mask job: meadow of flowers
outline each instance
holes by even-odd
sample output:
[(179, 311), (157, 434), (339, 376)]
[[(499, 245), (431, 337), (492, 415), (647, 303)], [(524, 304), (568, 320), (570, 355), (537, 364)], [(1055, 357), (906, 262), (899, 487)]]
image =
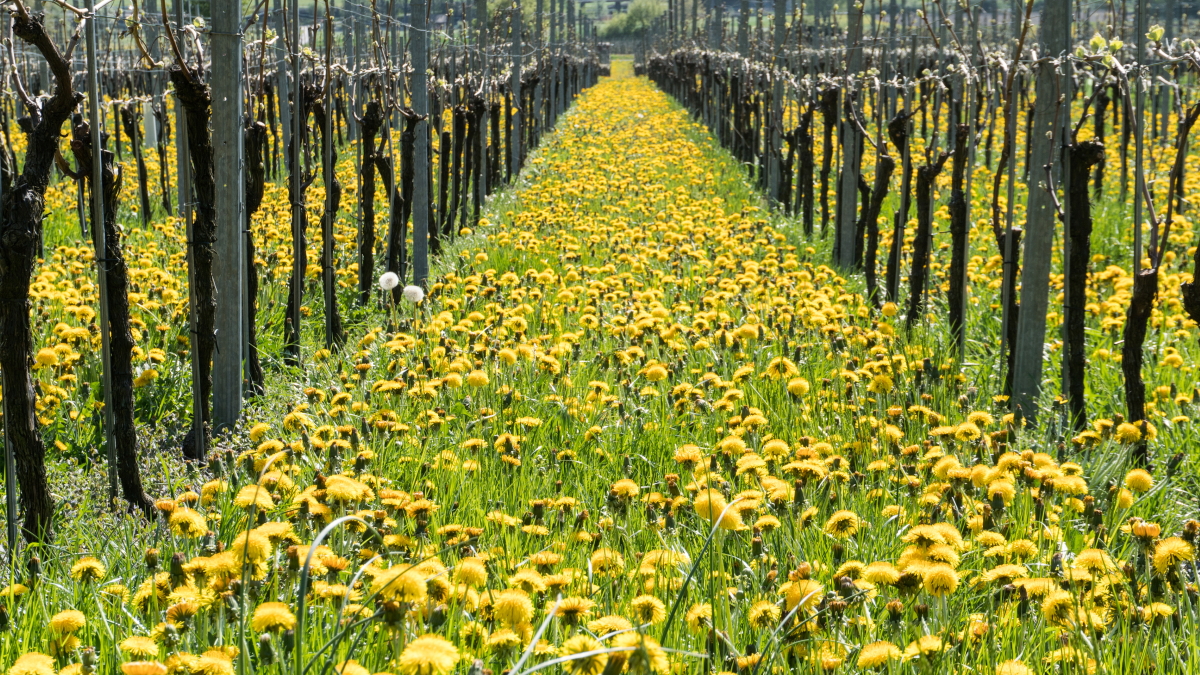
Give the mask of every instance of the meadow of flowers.
[[(320, 673), (425, 675), (556, 672), (578, 675), (697, 673), (1192, 673), (1198, 668), (1196, 435), (1192, 426), (1195, 326), (1182, 317), (1176, 283), (1163, 283), (1148, 381), (1154, 388), (1154, 422), (1139, 428), (1121, 421), (1113, 351), (1132, 278), (1116, 263), (1119, 239), (1096, 247), (1114, 263), (1094, 275), (1094, 425), (1078, 435), (1052, 420), (1035, 430), (1014, 425), (983, 344), (972, 347), (978, 360), (952, 361), (935, 305), (928, 324), (907, 335), (894, 304), (873, 310), (860, 283), (825, 265), (825, 247), (765, 210), (733, 161), (671, 100), (618, 65), (618, 75), (587, 92), (480, 227), (452, 244), (424, 300), (361, 311), (351, 343), (340, 353), (310, 349), (303, 371), (278, 371), (242, 428), (220, 441), (216, 459), (203, 472), (164, 460), (155, 523), (93, 513), (87, 494), (77, 497), (56, 543), (37, 549), (33, 564), (6, 567), (0, 598), (0, 663), (11, 675)], [(35, 289), (52, 330), (39, 357), (44, 423), (63, 451), (88, 446), (86, 368), (97, 368), (86, 249), (52, 245)], [(186, 345), (179, 342), (186, 308), (176, 229), (168, 223), (129, 239), (139, 315), (139, 403), (147, 420), (186, 393)], [(983, 235), (972, 268), (977, 335), (997, 334), (998, 266)], [(286, 282), (286, 198), (269, 193), (260, 252), (278, 285)], [(1152, 469), (1133, 468), (1128, 448), (1145, 437), (1151, 441)], [(344, 287), (354, 289), (355, 269), (345, 268)]]

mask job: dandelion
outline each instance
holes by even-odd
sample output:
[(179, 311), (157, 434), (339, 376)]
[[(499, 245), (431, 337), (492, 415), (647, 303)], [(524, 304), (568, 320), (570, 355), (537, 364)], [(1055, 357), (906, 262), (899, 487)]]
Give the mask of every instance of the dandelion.
[(1054, 590), (1047, 594), (1042, 603), (1042, 613), (1047, 623), (1063, 627), (1070, 626), (1073, 622), (1075, 603), (1075, 598), (1070, 592), (1062, 590)]
[(602, 637), (612, 633), (629, 630), (633, 627), (631, 622), (626, 618), (616, 615), (608, 615), (594, 620), (588, 623), (586, 627), (588, 631)]
[(891, 391), (894, 386), (893, 378), (883, 373), (873, 376), (868, 388), (869, 393), (882, 394)]
[(399, 285), (399, 278), (397, 274), (389, 271), (381, 275), (378, 282), (381, 289), (386, 292), (392, 291), (394, 289)]
[(1132, 424), (1126, 422), (1118, 425), (1114, 436), (1117, 441), (1123, 444), (1131, 444), (1139, 442), (1142, 438), (1142, 434), (1138, 427)]
[(192, 668), (193, 674), (206, 675), (234, 675), (235, 670), (233, 663), (233, 656), (224, 650), (220, 649), (211, 649), (203, 653)]
[(1146, 623), (1151, 624), (1155, 624), (1159, 623), (1175, 614), (1175, 608), (1163, 602), (1152, 602), (1142, 608), (1142, 620)]
[(493, 612), (499, 620), (510, 627), (525, 623), (531, 620), (534, 609), (533, 604), (528, 594), (518, 589), (510, 589), (496, 593), (493, 606)]
[(487, 647), (493, 652), (501, 656), (514, 651), (523, 644), (523, 638), (510, 628), (504, 628), (494, 632), (487, 638), (486, 643)]
[(1179, 537), (1169, 537), (1158, 541), (1154, 548), (1153, 559), (1153, 564), (1158, 574), (1166, 576), (1169, 572), (1177, 569), (1180, 564), (1195, 559), (1195, 546)]
[(403, 288), (402, 295), (408, 301), (415, 304), (419, 303), (425, 298), (425, 291), (420, 286), (412, 285), (408, 285)]
[(129, 594), (129, 590), (125, 585), (119, 584), (108, 584), (100, 590), (102, 597), (112, 600), (118, 603), (123, 603), (127, 598)]
[(370, 671), (364, 667), (356, 659), (351, 659), (334, 666), (334, 670), (337, 675), (370, 675)]
[(879, 585), (890, 585), (894, 584), (899, 580), (901, 573), (897, 570), (893, 564), (883, 561), (878, 561), (870, 564), (865, 567), (862, 572), (862, 578), (871, 583)]
[(49, 627), (51, 631), (59, 635), (69, 635), (84, 627), (87, 623), (85, 615), (81, 612), (76, 610), (65, 610), (54, 615), (49, 622)]
[(979, 439), (981, 435), (981, 431), (977, 425), (969, 421), (961, 424), (956, 427), (954, 433), (955, 439), (961, 442), (970, 442)]
[(160, 374), (158, 370), (154, 368), (146, 368), (140, 372), (133, 382), (134, 387), (139, 389), (147, 386), (159, 378)]
[(120, 650), (132, 657), (140, 659), (145, 659), (157, 656), (159, 652), (159, 646), (152, 638), (143, 636), (132, 636), (122, 641), (119, 645)]
[(189, 508), (176, 508), (168, 518), (168, 524), (175, 535), (188, 538), (197, 538), (202, 536), (208, 531), (207, 522), (203, 514)]
[(264, 423), (255, 423), (250, 429), (248, 433), (251, 440), (256, 443), (262, 442), (267, 432), (271, 430), (271, 425)]
[(386, 570), (375, 577), (371, 586), (371, 593), (378, 595), (383, 601), (413, 603), (419, 603), (425, 599), (427, 592), (426, 582), (422, 576), (414, 567), (400, 564)]
[(665, 380), (669, 375), (669, 373), (665, 367), (660, 364), (654, 364), (645, 369), (642, 374), (648, 381), (655, 382)]
[(612, 494), (617, 497), (625, 499), (631, 499), (637, 497), (640, 491), (638, 484), (634, 481), (626, 478), (616, 481), (610, 489)]
[(852, 511), (846, 510), (840, 510), (832, 514), (825, 524), (824, 529), (825, 533), (838, 539), (847, 539), (853, 536), (858, 530), (860, 526), (860, 520), (857, 514)]
[(969, 413), (967, 417), (967, 421), (979, 427), (984, 428), (990, 426), (995, 423), (994, 417), (989, 413), (985, 411), (980, 411), (976, 410)]
[(762, 630), (774, 627), (779, 621), (782, 614), (780, 607), (776, 603), (765, 600), (760, 600), (752, 605), (747, 613), (747, 617), (751, 626), (757, 629)]
[(577, 597), (562, 598), (553, 614), (560, 619), (565, 625), (570, 626), (578, 625), (588, 616), (595, 605), (594, 601), (585, 598)]
[(270, 540), (265, 535), (252, 530), (241, 533), (235, 538), (227, 550), (233, 555), (235, 560), (243, 564), (258, 564), (264, 562), (270, 554), (271, 548)]
[(437, 635), (428, 634), (417, 638), (406, 646), (399, 659), (399, 670), (405, 675), (445, 675), (453, 670), (460, 657), (457, 649), (451, 642)]
[(1096, 661), (1088, 657), (1086, 653), (1074, 647), (1066, 646), (1050, 652), (1044, 659), (1045, 663), (1056, 664), (1062, 663), (1079, 665), (1080, 669), (1072, 668), (1074, 670), (1081, 671), (1089, 675), (1096, 672)]
[(86, 583), (102, 581), (106, 575), (106, 568), (99, 560), (90, 556), (79, 559), (71, 568), (71, 575), (75, 580)]
[(372, 498), (374, 493), (368, 486), (352, 478), (342, 475), (332, 476), (326, 480), (326, 496), (330, 501), (343, 503), (354, 502)]
[(712, 627), (712, 608), (711, 604), (705, 603), (696, 603), (686, 612), (685, 621), (694, 633), (700, 633)]
[(1034, 675), (1033, 671), (1019, 659), (1012, 659), (999, 663), (996, 668), (995, 675)]
[(255, 609), (251, 623), (253, 629), (256, 633), (275, 632), (293, 629), (296, 623), (296, 618), (286, 603), (278, 602), (267, 602), (260, 605)]
[(1154, 483), (1152, 475), (1147, 471), (1143, 469), (1134, 469), (1125, 475), (1124, 485), (1130, 490), (1138, 494), (1142, 494), (1150, 490)]
[(642, 595), (633, 599), (630, 603), (630, 608), (641, 624), (655, 625), (665, 620), (667, 612), (663, 601), (651, 595)]
[(454, 571), (454, 581), (465, 584), (471, 587), (478, 588), (486, 584), (488, 576), (486, 566), (483, 561), (477, 558), (470, 557), (460, 560)]
[(647, 675), (652, 672), (662, 675), (669, 672), (670, 664), (665, 652), (656, 640), (648, 636), (635, 632), (628, 632), (618, 635), (613, 642), (613, 647), (624, 648), (634, 647), (632, 651), (613, 653), (610, 657), (610, 661), (617, 659), (619, 653), (624, 658), (627, 672), (636, 675)]
[(788, 379), (798, 375), (799, 371), (794, 362), (784, 357), (777, 357), (771, 360), (760, 377), (767, 378), (775, 380)]
[(0, 598), (3, 598), (11, 602), (27, 593), (29, 589), (26, 585), (19, 583), (15, 583), (0, 589)]
[(242, 488), (235, 497), (234, 504), (240, 508), (248, 509), (253, 507), (263, 511), (268, 511), (274, 508), (275, 505), (268, 489), (258, 485), (249, 485)]
[(857, 661), (857, 667), (864, 669), (870, 669), (881, 668), (891, 661), (899, 661), (903, 654), (897, 646), (887, 641), (877, 641), (863, 647)]
[(169, 672), (167, 666), (163, 663), (156, 661), (132, 661), (121, 664), (121, 670), (124, 675), (165, 675)]
[(935, 635), (925, 635), (908, 645), (905, 650), (903, 658), (907, 660), (918, 658), (927, 658), (935, 655), (942, 651), (943, 647), (943, 642), (941, 638)]
[(1015, 497), (1016, 493), (1016, 489), (1012, 482), (1005, 480), (997, 480), (988, 485), (988, 496), (990, 500), (999, 497), (1005, 505), (1010, 504)]
[(790, 612), (798, 605), (806, 609), (814, 607), (820, 602), (823, 589), (822, 584), (810, 579), (801, 579), (787, 583), (781, 590), (786, 596), (786, 610)]
[(693, 508), (698, 515), (710, 523), (715, 523), (723, 530), (740, 530), (746, 527), (741, 517), (740, 512), (734, 509), (727, 509), (728, 503), (722, 494), (712, 489), (703, 489), (697, 494), (693, 503)]
[(600, 548), (593, 552), (589, 561), (594, 573), (603, 576), (618, 576), (623, 572), (625, 565), (624, 557), (617, 551), (606, 548)]
[(564, 670), (570, 675), (599, 675), (603, 672), (608, 661), (608, 653), (588, 654), (603, 649), (601, 643), (588, 635), (577, 635), (566, 640), (563, 644), (561, 650), (561, 656), (569, 659), (562, 664)]
[(944, 564), (932, 565), (925, 572), (923, 583), (926, 592), (936, 597), (943, 597), (951, 594), (957, 589), (959, 582), (959, 575), (950, 565)]
[(8, 671), (8, 675), (55, 675), (56, 672), (54, 658), (37, 652), (31, 652), (19, 656)]
[(810, 384), (806, 379), (799, 377), (790, 380), (787, 385), (787, 390), (790, 395), (797, 398), (804, 396), (810, 391)]

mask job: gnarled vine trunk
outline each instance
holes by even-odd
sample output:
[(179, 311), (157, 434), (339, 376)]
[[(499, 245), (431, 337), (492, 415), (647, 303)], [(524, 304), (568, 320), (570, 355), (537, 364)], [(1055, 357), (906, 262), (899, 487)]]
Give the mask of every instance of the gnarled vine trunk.
[(1065, 344), (1067, 377), (1069, 384), (1067, 395), (1073, 429), (1082, 430), (1087, 427), (1085, 392), (1085, 332), (1087, 276), (1091, 262), (1091, 236), (1093, 224), (1087, 178), (1093, 167), (1103, 164), (1104, 148), (1100, 142), (1091, 140), (1069, 146), (1071, 172), (1082, 178), (1071, 182), (1069, 195), (1069, 220), (1066, 227), (1070, 250), (1068, 275), (1066, 279), (1064, 317), (1066, 328)]
[(362, 154), (359, 175), (359, 195), (361, 219), (358, 241), (359, 251), (359, 302), (364, 305), (368, 302), (374, 280), (374, 252), (376, 241), (375, 185), (377, 156), (376, 139), (384, 121), (382, 104), (376, 100), (367, 101), (363, 117), (360, 121), (361, 147)]
[(190, 289), (191, 311), (195, 312), (194, 348), (197, 352), (197, 377), (200, 394), (200, 419), (183, 441), (184, 456), (193, 460), (201, 460), (205, 443), (198, 443), (195, 434), (198, 430), (206, 434), (212, 417), (209, 402), (212, 386), (211, 368), (215, 345), (216, 289), (212, 271), (215, 256), (216, 226), (214, 154), (209, 127), (211, 108), (211, 93), (209, 87), (176, 65), (169, 72), (187, 121), (187, 142), (192, 168), (192, 193), (195, 204), (191, 243), (194, 287)]
[(245, 186), (246, 215), (245, 220), (247, 304), (246, 312), (247, 332), (246, 375), (248, 394), (256, 395), (264, 392), (265, 380), (258, 349), (257, 330), (257, 299), (259, 283), (255, 244), (251, 228), (253, 216), (260, 208), (264, 197), (266, 174), (265, 152), (268, 141), (268, 129), (266, 124), (260, 120), (248, 123), (244, 128)]
[[(322, 213), (321, 222), (322, 237), (326, 241), (333, 238), (337, 215), (340, 205), (342, 193), (342, 187), (336, 171), (337, 154), (331, 139), (322, 138), (322, 148), (329, 144), (331, 155), (328, 162), (328, 171), (323, 164), (324, 179), (328, 198), (328, 208)], [(341, 346), (346, 339), (336, 295), (336, 283), (332, 291), (327, 293), (325, 310), (328, 316), (328, 326), (331, 334), (328, 339), (331, 344)], [(321, 98), (315, 94), (307, 99), (312, 101), (312, 112), (315, 126), (323, 136), (328, 127), (329, 115)], [(324, 275), (334, 275), (334, 261), (326, 258), (325, 250), (332, 250), (332, 247), (323, 246), (320, 262)]]
[[(123, 496), (130, 505), (149, 518), (154, 512), (154, 504), (143, 488), (138, 461), (135, 419), (132, 356), (134, 345), (131, 329), (128, 290), (128, 270), (121, 243), (121, 234), (116, 222), (119, 199), (120, 181), (114, 169), (113, 152), (101, 149), (102, 188), (104, 204), (103, 222), (99, 224), (94, 207), (94, 200), (88, 199), (93, 226), (104, 228), (105, 250), (96, 252), (97, 257), (102, 259), (103, 281), (106, 286), (108, 305), (109, 358), (109, 403), (112, 407), (114, 451), (116, 470)], [(78, 163), (80, 179), (87, 180), (91, 190), (96, 189), (92, 183), (94, 154), (89, 126), (84, 122), (75, 126), (71, 146)]]
[(864, 261), (868, 298), (872, 305), (879, 307), (879, 296), (877, 278), (877, 259), (879, 240), (879, 226), (878, 221), (883, 202), (887, 195), (890, 178), (895, 168), (895, 161), (887, 154), (880, 154), (877, 161), (874, 183), (863, 218), (866, 232), (866, 240)]
[(909, 294), (906, 324), (909, 330), (918, 319), (924, 307), (924, 296), (932, 237), (933, 197), (932, 193), (935, 180), (949, 158), (950, 153), (942, 153), (938, 159), (917, 169), (916, 200), (918, 223), (913, 246), (913, 257), (912, 268), (909, 279)]
[(27, 147), (24, 165), (19, 176), (6, 148), (0, 161), (4, 190), (0, 195), (0, 360), (7, 440), (15, 454), (16, 476), (20, 491), (20, 509), (24, 516), (21, 530), (30, 543), (48, 541), (52, 535), (53, 500), (48, 488), (44, 460), (45, 450), (35, 413), (36, 397), (30, 372), (32, 341), (30, 318), (29, 285), (40, 247), (45, 195), (59, 142), (62, 127), (82, 98), (73, 88), (70, 67), (46, 32), (42, 16), (14, 12), (11, 26), (13, 35), (37, 49), (47, 61), (54, 80), (53, 95), (35, 108), (22, 126), (27, 130)]
[(968, 210), (965, 182), (966, 166), (968, 157), (970, 128), (968, 124), (958, 124), (955, 133), (955, 144), (952, 163), (952, 189), (950, 202), (951, 260), (949, 271), (948, 309), (950, 330), (956, 347), (964, 337), (966, 309), (967, 250), (969, 235)]

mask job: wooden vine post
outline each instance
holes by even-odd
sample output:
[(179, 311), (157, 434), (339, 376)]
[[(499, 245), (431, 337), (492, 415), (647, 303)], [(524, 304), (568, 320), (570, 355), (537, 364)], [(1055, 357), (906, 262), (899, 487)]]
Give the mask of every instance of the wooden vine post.
[[(89, 179), (91, 187), (92, 229), (95, 261), (97, 265), (99, 322), (98, 326), (101, 334), (101, 385), (103, 389), (103, 423), (109, 484), (109, 501), (113, 501), (117, 495), (116, 463), (115, 458), (116, 445), (112, 396), (111, 336), (110, 331), (106, 255), (107, 249), (106, 234), (103, 220), (105, 212), (102, 165), (100, 161), (92, 161)], [(90, 141), (93, 151), (98, 154), (102, 144), (103, 117), (100, 111), (100, 98), (97, 65), (97, 32), (94, 0), (88, 0), (89, 15), (86, 20), (87, 80)]]
[(245, 222), (244, 134), (243, 127), (241, 4), (239, 0), (212, 0), (212, 30), (210, 34), (212, 61), (211, 83), (212, 101), (212, 140), (214, 154), (216, 249), (213, 272), (217, 291), (216, 326), (216, 352), (213, 357), (213, 417), (216, 430), (231, 428), (241, 415), (243, 400), (243, 365), (245, 353), (246, 287), (245, 239), (241, 232)]
[(858, 187), (861, 171), (862, 135), (854, 120), (856, 99), (858, 88), (854, 81), (863, 67), (862, 40), (863, 5), (859, 2), (849, 10), (850, 25), (847, 34), (846, 67), (843, 90), (843, 132), (842, 171), (839, 182), (839, 206), (836, 247), (838, 264), (845, 268), (851, 268), (856, 262)]
[(412, 30), (410, 42), (412, 70), (411, 85), (413, 113), (416, 117), (415, 138), (415, 168), (412, 215), (413, 229), (413, 284), (422, 287), (426, 285), (429, 270), (430, 168), (429, 107), (429, 101), (427, 76), (428, 62), (427, 39), (428, 0), (417, 0), (413, 3)]
[[(1052, 252), (1057, 220), (1054, 196), (1047, 176), (1057, 162), (1057, 150), (1061, 145), (1060, 94), (1063, 90), (1062, 77), (1055, 62), (1045, 60), (1038, 67), (1036, 78), (1036, 96), (1032, 132), (1029, 136), (1031, 169), (1025, 235), (1025, 261), (1021, 270), (1020, 311), (1018, 318), (1011, 404), (1014, 412), (1029, 423), (1036, 423), (1037, 405), (1041, 390)], [(1039, 35), (1043, 45), (1039, 51), (1055, 60), (1066, 54), (1070, 47), (1071, 21), (1070, 0), (1047, 0), (1042, 14)]]
[(519, 171), (521, 163), (522, 143), (522, 126), (523, 112), (521, 108), (522, 94), (521, 72), (522, 70), (521, 5), (519, 0), (515, 0), (513, 6), (511, 14), (511, 33), (510, 52), (512, 61), (509, 86), (514, 109), (512, 113), (512, 124), (510, 161), (511, 165), (511, 175), (515, 178)]

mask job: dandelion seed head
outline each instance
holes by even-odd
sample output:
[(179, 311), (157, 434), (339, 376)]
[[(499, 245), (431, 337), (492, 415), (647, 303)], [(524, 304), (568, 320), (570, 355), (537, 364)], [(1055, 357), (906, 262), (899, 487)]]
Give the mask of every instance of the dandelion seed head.
[(382, 290), (387, 291), (391, 291), (399, 285), (399, 276), (393, 272), (385, 272), (379, 279), (379, 285)]
[(405, 299), (415, 304), (421, 302), (425, 296), (425, 292), (421, 287), (414, 285), (406, 285), (403, 290), (402, 293)]

